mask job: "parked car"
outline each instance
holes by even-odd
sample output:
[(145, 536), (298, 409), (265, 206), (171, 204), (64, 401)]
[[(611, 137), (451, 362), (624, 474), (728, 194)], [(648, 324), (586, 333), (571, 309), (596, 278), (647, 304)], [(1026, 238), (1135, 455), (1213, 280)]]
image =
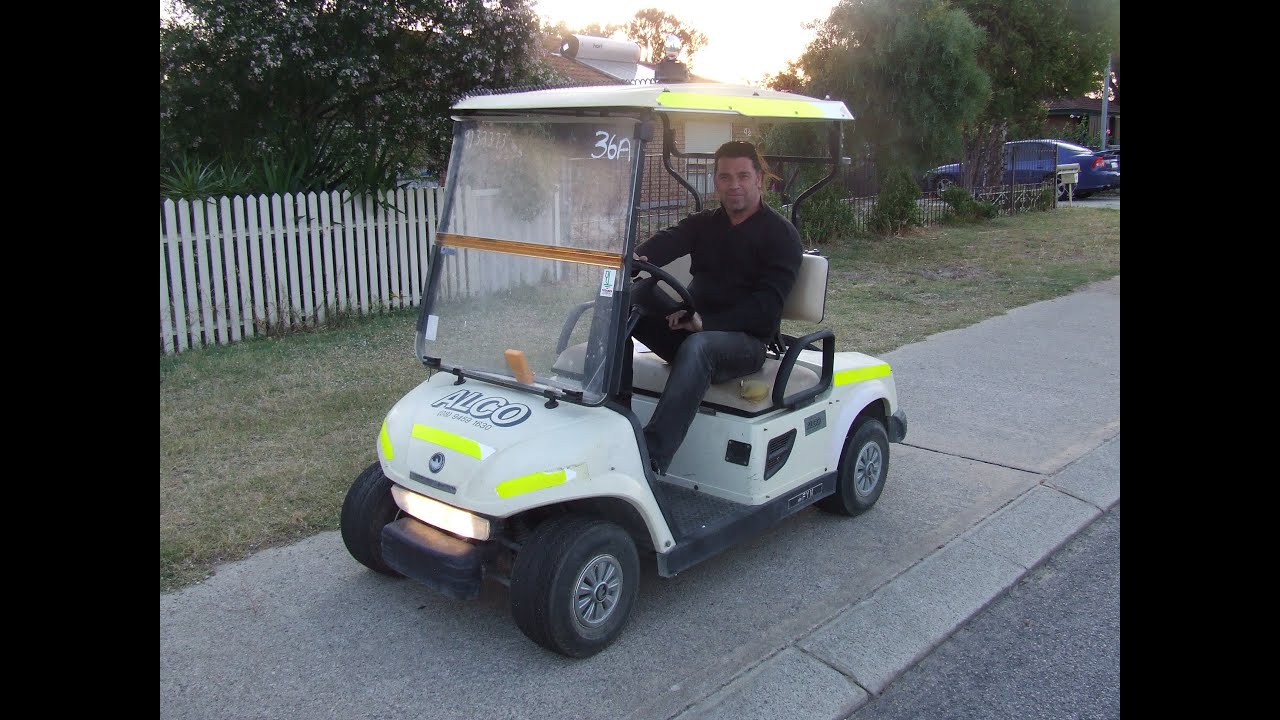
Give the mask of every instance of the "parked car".
[(1102, 151), (1102, 154), (1108, 158), (1108, 160), (1114, 160), (1114, 168), (1118, 170), (1119, 168), (1120, 152), (1120, 145), (1108, 147)]
[[(1056, 165), (1079, 163), (1080, 169), (1073, 197), (1083, 197), (1102, 190), (1120, 188), (1119, 147), (1101, 152), (1060, 140), (1050, 139), (1014, 141), (1006, 143), (1005, 169), (1001, 180), (1001, 184), (1015, 184), (1034, 183), (1052, 179), (1057, 180)], [(961, 176), (960, 162), (934, 168), (925, 174), (924, 188), (940, 192), (950, 185), (958, 183)], [(1067, 186), (1060, 181), (1056, 181), (1059, 199), (1067, 199)]]

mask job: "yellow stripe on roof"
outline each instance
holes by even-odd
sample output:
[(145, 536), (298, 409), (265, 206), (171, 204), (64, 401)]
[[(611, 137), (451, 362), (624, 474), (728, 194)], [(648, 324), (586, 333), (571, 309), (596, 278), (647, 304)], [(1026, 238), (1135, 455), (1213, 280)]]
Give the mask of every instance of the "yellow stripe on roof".
[(891, 375), (891, 367), (886, 362), (878, 365), (841, 371), (835, 373), (834, 380), (834, 385), (838, 386), (855, 383), (880, 377)]
[(494, 449), (469, 438), (436, 428), (414, 423), (412, 430), (412, 437), (421, 440), (482, 460), (493, 454)]
[(774, 117), (799, 117), (822, 118), (827, 116), (823, 109), (809, 101), (723, 95), (713, 95), (677, 92), (667, 92), (659, 94), (657, 101), (659, 105), (675, 109), (704, 110), (713, 110), (735, 112), (747, 116)]

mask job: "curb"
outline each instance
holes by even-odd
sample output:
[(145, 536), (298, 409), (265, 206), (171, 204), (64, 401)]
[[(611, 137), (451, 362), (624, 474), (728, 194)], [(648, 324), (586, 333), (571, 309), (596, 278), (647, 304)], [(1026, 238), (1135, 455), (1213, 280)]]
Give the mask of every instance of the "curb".
[(872, 593), (784, 648), (743, 671), (718, 690), (675, 715), (676, 720), (723, 718), (737, 720), (788, 718), (794, 720), (838, 720), (846, 717), (883, 692), (897, 677), (917, 663), (1120, 500), (1120, 438), (1118, 434), (998, 510)]

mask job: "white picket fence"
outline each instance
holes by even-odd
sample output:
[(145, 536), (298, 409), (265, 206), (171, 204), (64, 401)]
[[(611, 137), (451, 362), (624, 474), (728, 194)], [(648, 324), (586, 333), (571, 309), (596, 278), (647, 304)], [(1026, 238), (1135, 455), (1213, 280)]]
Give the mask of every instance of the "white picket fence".
[(443, 193), (442, 188), (389, 190), (386, 194), (354, 196), (346, 192), (162, 201), (160, 241), (160, 313), (161, 351), (166, 354), (324, 323), (328, 312), (371, 312), (419, 305)]

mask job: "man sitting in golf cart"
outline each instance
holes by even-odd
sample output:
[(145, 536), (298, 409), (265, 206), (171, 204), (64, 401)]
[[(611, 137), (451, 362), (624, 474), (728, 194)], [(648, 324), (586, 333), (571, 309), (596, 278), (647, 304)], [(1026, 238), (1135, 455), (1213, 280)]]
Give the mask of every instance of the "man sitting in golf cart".
[[(758, 372), (764, 363), (766, 346), (778, 336), (784, 304), (797, 278), (803, 251), (797, 228), (763, 202), (763, 180), (768, 171), (763, 159), (751, 142), (733, 141), (721, 145), (715, 154), (714, 185), (721, 207), (692, 214), (674, 226), (659, 232), (636, 248), (636, 258), (660, 267), (689, 254), (692, 279), (687, 285), (696, 307), (641, 318), (632, 335), (673, 367), (665, 388), (644, 433), (653, 470), (663, 475), (683, 440), (709, 385)], [(631, 353), (628, 347), (622, 387), (630, 389), (632, 378)]]

